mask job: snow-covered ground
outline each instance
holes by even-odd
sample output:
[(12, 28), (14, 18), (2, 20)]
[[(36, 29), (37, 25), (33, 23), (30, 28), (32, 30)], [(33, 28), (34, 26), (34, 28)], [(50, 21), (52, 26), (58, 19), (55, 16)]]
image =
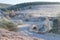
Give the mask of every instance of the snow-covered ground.
[(60, 35), (51, 33), (39, 34), (40, 33), (30, 32), (29, 29), (30, 25), (28, 24), (24, 24), (26, 25), (19, 25), (18, 28), (18, 32), (20, 32), (20, 34), (25, 35), (27, 35), (33, 37), (41, 38), (45, 40), (60, 40)]

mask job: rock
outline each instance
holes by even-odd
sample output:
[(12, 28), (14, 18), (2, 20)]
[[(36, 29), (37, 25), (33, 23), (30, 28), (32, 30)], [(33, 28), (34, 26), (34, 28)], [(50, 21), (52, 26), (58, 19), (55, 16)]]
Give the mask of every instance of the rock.
[(23, 25), (23, 21), (21, 20), (19, 20), (18, 23), (18, 25)]

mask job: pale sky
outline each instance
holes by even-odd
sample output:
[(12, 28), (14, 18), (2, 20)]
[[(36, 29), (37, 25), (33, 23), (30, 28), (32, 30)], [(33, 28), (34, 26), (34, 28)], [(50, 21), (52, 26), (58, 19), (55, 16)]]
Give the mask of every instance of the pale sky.
[(17, 4), (27, 2), (60, 2), (60, 0), (0, 0), (0, 3), (12, 4), (14, 5)]

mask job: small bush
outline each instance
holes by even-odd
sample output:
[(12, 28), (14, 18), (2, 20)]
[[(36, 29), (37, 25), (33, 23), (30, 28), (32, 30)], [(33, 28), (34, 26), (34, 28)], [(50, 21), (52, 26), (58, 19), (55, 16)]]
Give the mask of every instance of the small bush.
[(7, 29), (7, 26), (1, 23), (0, 24), (0, 28), (4, 28)]
[(1, 18), (3, 19), (0, 19), (0, 28), (8, 29), (10, 31), (17, 31), (17, 25), (11, 21), (5, 18)]
[(53, 22), (53, 28), (50, 32), (54, 33), (59, 34), (58, 29), (59, 29), (58, 26), (58, 19), (55, 19)]

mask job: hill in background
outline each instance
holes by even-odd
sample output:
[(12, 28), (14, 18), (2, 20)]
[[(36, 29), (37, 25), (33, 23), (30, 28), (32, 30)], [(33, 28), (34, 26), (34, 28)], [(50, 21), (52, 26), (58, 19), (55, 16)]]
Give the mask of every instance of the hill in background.
[[(27, 2), (29, 3), (25, 3), (17, 4), (7, 8), (9, 10), (18, 10), (16, 9), (21, 10), (19, 9), (24, 10), (24, 8), (28, 6), (40, 5), (45, 5), (49, 4), (47, 5), (54, 4), (60, 4), (59, 2)], [(30, 8), (31, 7), (29, 7), (29, 8)]]
[(9, 4), (0, 3), (0, 8), (6, 8), (11, 6), (13, 5)]

